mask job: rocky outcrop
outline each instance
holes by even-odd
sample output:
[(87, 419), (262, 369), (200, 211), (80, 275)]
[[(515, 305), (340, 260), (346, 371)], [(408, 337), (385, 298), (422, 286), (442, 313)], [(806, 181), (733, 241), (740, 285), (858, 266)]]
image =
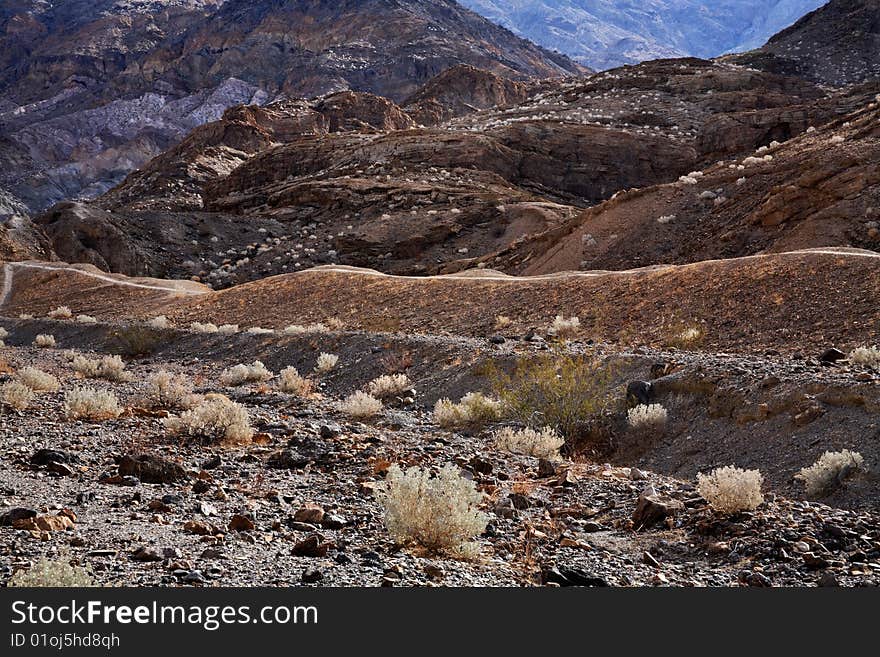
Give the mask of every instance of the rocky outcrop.
[(827, 4), (807, 15), (791, 27), (776, 35), (763, 47), (743, 55), (731, 56), (731, 60), (749, 66), (786, 75), (799, 76), (815, 82), (835, 86), (864, 82), (880, 77), (880, 2), (876, 0), (831, 0)]
[(35, 211), (65, 198), (98, 196), (122, 180), (127, 173), (162, 153), (199, 125), (220, 119), (225, 109), (238, 104), (264, 104), (278, 98), (312, 97), (349, 89), (374, 93), (400, 101), (415, 92), (421, 84), (451, 66), (469, 62), (500, 75), (522, 79), (582, 73), (583, 69), (562, 56), (545, 51), (447, 0), (381, 0), (359, 1), (299, 0), (287, 2), (236, 0), (57, 1), (50, 3), (28, 0), (0, 5), (0, 153), (22, 166), (0, 172), (0, 184)]

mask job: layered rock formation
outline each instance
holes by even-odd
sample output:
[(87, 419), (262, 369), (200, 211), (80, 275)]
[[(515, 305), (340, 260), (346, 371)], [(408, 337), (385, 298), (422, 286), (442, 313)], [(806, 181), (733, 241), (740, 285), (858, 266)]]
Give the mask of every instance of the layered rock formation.
[(342, 2), (318, 0), (148, 0), (144, 2), (57, 0), (51, 2), (7, 0), (0, 7), (0, 152), (5, 162), (15, 163), (0, 173), (0, 185), (31, 209), (41, 209), (58, 200), (99, 195), (123, 179), (128, 172), (168, 149), (193, 128), (219, 118), (228, 107), (240, 104), (262, 104), (280, 97), (316, 96), (346, 89), (368, 91), (402, 101), (422, 84), (448, 67), (467, 62), (503, 76), (522, 79), (581, 73), (583, 69), (563, 57), (542, 50), (448, 0)]

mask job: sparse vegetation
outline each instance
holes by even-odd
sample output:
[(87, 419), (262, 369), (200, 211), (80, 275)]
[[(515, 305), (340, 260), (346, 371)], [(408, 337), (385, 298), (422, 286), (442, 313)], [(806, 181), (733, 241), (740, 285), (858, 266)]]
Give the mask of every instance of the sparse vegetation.
[(558, 352), (518, 360), (512, 375), (494, 370), (490, 376), (494, 390), (501, 402), (504, 414), (532, 428), (548, 426), (555, 429), (568, 439), (577, 437), (588, 422), (605, 411), (611, 405), (610, 388), (611, 368), (600, 360)]
[(849, 355), (849, 359), (851, 363), (858, 365), (876, 368), (880, 368), (880, 348), (876, 347), (861, 347), (853, 350)]
[(224, 324), (217, 327), (217, 331), (219, 334), (228, 335), (236, 334), (240, 331), (239, 324)]
[(488, 519), (478, 508), (483, 498), (472, 482), (462, 477), (457, 468), (450, 464), (441, 469), (433, 478), (428, 470), (417, 468), (402, 470), (397, 464), (390, 467), (380, 497), (385, 509), (385, 523), (392, 537), (400, 544), (413, 543), (433, 553), (444, 553), (463, 558), (473, 558), (478, 554), (479, 546), (468, 541), (484, 532)]
[(383, 400), (399, 396), (412, 390), (412, 383), (406, 374), (393, 374), (391, 375), (383, 375), (374, 379), (368, 383), (366, 389), (369, 394), (375, 398)]
[(161, 370), (149, 379), (144, 397), (147, 405), (152, 408), (173, 409), (189, 409), (194, 405), (197, 399), (193, 392), (192, 386), (184, 375), (171, 373), (165, 370)]
[(115, 351), (124, 356), (131, 358), (153, 354), (162, 342), (164, 338), (160, 331), (151, 327), (141, 324), (133, 324), (115, 330), (111, 335)]
[(509, 328), (513, 324), (513, 320), (509, 317), (504, 315), (497, 315), (495, 319), (495, 330), (501, 331)]
[(97, 323), (97, 319), (89, 315), (81, 314), (76, 316), (76, 320), (78, 323), (89, 324), (93, 324)]
[(60, 384), (57, 378), (43, 371), (33, 367), (24, 367), (17, 372), (17, 376), (20, 382), (36, 392), (53, 392), (59, 390)]
[(164, 422), (167, 431), (172, 435), (186, 436), (196, 438), (206, 442), (245, 442), (250, 440), (253, 434), (248, 413), (245, 407), (231, 400), (223, 395), (211, 394), (195, 406), (178, 417), (167, 418)]
[(580, 329), (580, 319), (577, 317), (566, 318), (562, 315), (557, 315), (551, 324), (548, 330), (549, 334), (561, 340), (569, 339), (576, 336)]
[(754, 510), (764, 502), (761, 490), (763, 483), (763, 477), (758, 470), (744, 470), (731, 465), (714, 470), (708, 475), (700, 473), (697, 477), (697, 490), (710, 504), (717, 511), (730, 514)]
[(333, 370), (338, 363), (339, 359), (337, 355), (323, 352), (318, 355), (315, 371), (319, 373), (327, 373)]
[(128, 380), (128, 375), (125, 371), (126, 365), (120, 356), (116, 355), (108, 355), (104, 356), (99, 359), (91, 359), (81, 355), (76, 355), (73, 359), (71, 366), (73, 370), (87, 378), (94, 379), (102, 379), (115, 382), (120, 382)]
[(0, 398), (5, 405), (16, 410), (22, 411), (28, 408), (34, 396), (33, 390), (23, 383), (16, 381), (9, 381), (0, 386)]
[(119, 418), (123, 411), (115, 395), (108, 391), (99, 390), (89, 387), (75, 387), (65, 393), (64, 411), (66, 416), (71, 419), (86, 419), (96, 421)]
[(846, 449), (838, 452), (825, 452), (813, 465), (804, 468), (798, 473), (797, 478), (804, 482), (807, 496), (816, 498), (826, 496), (838, 488), (851, 476), (864, 469), (864, 460), (861, 454)]
[(261, 361), (256, 361), (249, 365), (243, 364), (239, 364), (231, 368), (224, 370), (220, 376), (220, 383), (225, 386), (238, 386), (246, 383), (267, 381), (272, 378), (273, 374), (265, 366)]
[(312, 333), (324, 333), (329, 332), (329, 327), (320, 322), (308, 325), (288, 325), (283, 331), (284, 334), (291, 335), (298, 335)]
[(627, 417), (628, 423), (630, 427), (636, 430), (649, 431), (660, 431), (664, 429), (667, 422), (668, 416), (667, 410), (660, 404), (641, 404), (628, 410)]
[(77, 566), (73, 566), (65, 560), (52, 560), (42, 557), (29, 569), (16, 571), (7, 583), (11, 587), (94, 587), (94, 581), (85, 569)]
[(346, 415), (355, 419), (365, 419), (373, 417), (380, 413), (383, 409), (383, 405), (381, 401), (362, 391), (357, 391), (343, 400), (339, 405), (339, 410)]
[(500, 418), (501, 410), (499, 402), (479, 392), (471, 392), (463, 396), (457, 405), (448, 399), (439, 399), (434, 406), (434, 419), (442, 428), (451, 429), (469, 427), (475, 428), (490, 422), (496, 421)]
[(251, 327), (246, 330), (246, 333), (252, 335), (266, 335), (273, 334), (275, 330), (259, 327)]
[(284, 369), (280, 372), (279, 388), (282, 392), (302, 397), (305, 397), (311, 394), (314, 388), (314, 383), (309, 379), (301, 376), (296, 368), (291, 366)]
[(190, 330), (194, 332), (201, 333), (218, 333), (219, 329), (216, 325), (212, 323), (208, 323), (192, 322), (190, 325)]
[(535, 430), (527, 427), (517, 430), (510, 427), (504, 427), (493, 434), (496, 444), (500, 449), (515, 453), (556, 461), (561, 459), (559, 450), (565, 443), (564, 438), (554, 429), (550, 427), (544, 427), (539, 430)]
[(148, 327), (161, 330), (165, 329), (169, 329), (173, 327), (173, 326), (169, 319), (164, 315), (159, 315), (149, 320), (145, 323)]
[(65, 319), (69, 319), (73, 316), (72, 312), (70, 308), (66, 306), (59, 306), (47, 313), (47, 317), (51, 319), (60, 320)]
[(40, 334), (36, 336), (34, 341), (34, 345), (40, 348), (54, 348), (56, 345), (56, 341), (54, 335), (48, 334)]

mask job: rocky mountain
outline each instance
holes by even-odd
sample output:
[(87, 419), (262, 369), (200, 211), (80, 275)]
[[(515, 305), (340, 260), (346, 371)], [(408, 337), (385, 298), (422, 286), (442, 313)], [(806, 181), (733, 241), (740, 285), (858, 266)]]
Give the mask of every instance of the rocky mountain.
[(770, 37), (821, 5), (827, 0), (684, 0), (462, 0), (463, 4), (539, 44), (556, 49), (593, 68), (606, 69), (656, 58), (692, 56), (707, 58), (759, 47)]
[(41, 209), (58, 200), (99, 195), (150, 158), (166, 150), (196, 126), (218, 119), (228, 107), (241, 104), (263, 104), (279, 98), (312, 97), (347, 89), (370, 92), (402, 101), (433, 76), (454, 65), (472, 64), (502, 77), (521, 79), (576, 74), (584, 70), (565, 57), (545, 51), (449, 0), (369, 0), (365, 1), (289, 0), (103, 0), (85, 3), (75, 0), (2, 0), (0, 12), (0, 156), (8, 165), (0, 175), (0, 189), (32, 209)]
[(776, 35), (763, 48), (732, 58), (741, 64), (790, 75), (797, 75), (820, 83), (837, 86), (863, 82), (880, 76), (880, 3), (876, 0), (833, 0), (826, 5), (809, 14), (792, 26)]
[[(176, 147), (158, 157), (91, 204), (65, 203), (36, 218), (61, 258), (133, 275), (196, 277), (218, 288), (323, 263), (370, 267), (391, 273), (428, 274), (459, 271), (477, 264), (513, 272), (543, 261), (541, 250), (577, 226), (585, 209), (630, 189), (667, 185), (697, 169), (708, 169), (720, 160), (742, 159), (774, 141), (784, 142), (857, 109), (873, 97), (871, 91), (832, 93), (806, 81), (717, 62), (679, 59), (651, 62), (582, 79), (503, 85), (490, 75), (466, 68), (453, 69), (428, 82), (404, 107), (368, 93), (342, 92), (314, 101), (287, 102), (229, 109), (220, 120), (200, 127)], [(454, 118), (424, 127), (425, 103)], [(802, 245), (856, 245), (845, 230), (829, 243), (805, 241)], [(641, 265), (664, 262), (668, 252), (645, 250)], [(501, 105), (477, 110), (490, 97)], [(626, 223), (616, 237), (627, 242)], [(564, 263), (564, 268), (579, 269), (578, 260)], [(524, 94), (525, 100), (510, 105), (510, 98)]]

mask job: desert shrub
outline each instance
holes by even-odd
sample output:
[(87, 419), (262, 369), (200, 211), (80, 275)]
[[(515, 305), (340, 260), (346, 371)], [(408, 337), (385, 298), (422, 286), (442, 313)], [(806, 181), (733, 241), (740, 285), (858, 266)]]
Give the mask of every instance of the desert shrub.
[(217, 332), (221, 334), (228, 335), (236, 334), (240, 331), (239, 324), (224, 324), (217, 327)]
[(53, 319), (59, 320), (60, 319), (69, 319), (73, 316), (70, 308), (66, 306), (59, 306), (47, 313), (47, 317)]
[(172, 324), (168, 318), (163, 315), (159, 315), (149, 320), (145, 323), (148, 327), (161, 330), (168, 329), (172, 328)]
[(314, 384), (311, 380), (301, 376), (296, 368), (291, 366), (284, 369), (280, 372), (279, 388), (283, 393), (292, 394), (302, 397), (308, 396), (314, 390)]
[(115, 382), (121, 382), (127, 380), (128, 375), (125, 371), (126, 365), (119, 355), (108, 355), (98, 359), (91, 359), (81, 355), (75, 355), (71, 365), (73, 370), (87, 378), (94, 379), (103, 379)]
[(237, 386), (252, 382), (259, 382), (266, 381), (272, 378), (273, 374), (265, 366), (261, 361), (258, 360), (249, 365), (243, 364), (239, 364), (222, 372), (219, 379), (221, 384), (225, 386)]
[(860, 453), (847, 450), (843, 450), (839, 452), (825, 452), (813, 465), (803, 468), (796, 477), (804, 482), (807, 495), (811, 497), (821, 497), (829, 494), (842, 485), (847, 478), (859, 471), (864, 469), (864, 459)]
[(34, 315), (29, 313), (20, 313), (18, 317), (21, 320), (32, 320), (34, 319)]
[(325, 333), (329, 331), (329, 327), (322, 323), (314, 323), (309, 325), (288, 325), (283, 331), (284, 334), (291, 335), (299, 335), (311, 333)]
[(493, 434), (496, 444), (500, 449), (515, 453), (556, 461), (561, 459), (559, 451), (565, 442), (555, 429), (548, 427), (537, 430), (527, 428), (516, 430), (510, 427), (504, 427)]
[(723, 513), (735, 513), (754, 510), (764, 502), (761, 490), (763, 482), (763, 477), (758, 470), (745, 470), (732, 466), (727, 466), (715, 470), (707, 475), (700, 473), (697, 478), (697, 490), (710, 504), (716, 510)]
[(180, 374), (173, 374), (165, 370), (161, 370), (152, 376), (148, 381), (144, 397), (146, 404), (151, 408), (174, 409), (188, 409), (195, 403), (196, 399), (191, 385), (186, 377)]
[(9, 334), (8, 330), (3, 327), (0, 327), (0, 340), (5, 340), (9, 335)]
[(406, 374), (393, 374), (391, 375), (383, 375), (374, 379), (367, 384), (366, 390), (372, 396), (378, 399), (386, 399), (402, 395), (412, 389), (412, 383)]
[(578, 317), (565, 318), (563, 315), (557, 315), (548, 329), (548, 333), (553, 336), (560, 339), (568, 339), (575, 336), (580, 329), (580, 321)]
[(487, 517), (477, 509), (482, 500), (482, 495), (476, 489), (472, 481), (465, 479), (454, 465), (448, 464), (433, 478), (429, 471), (418, 468), (411, 468), (405, 471), (396, 465), (391, 466), (379, 495), (385, 511), (385, 522), (390, 534), (399, 544), (414, 543), (431, 552), (469, 558), (476, 557), (479, 549), (477, 544), (468, 542), (486, 529)]
[(201, 333), (218, 333), (218, 327), (212, 323), (208, 323), (192, 322), (190, 325), (190, 330), (194, 332)]
[(36, 336), (34, 341), (34, 345), (41, 348), (54, 348), (56, 345), (56, 341), (54, 336), (50, 334), (40, 334)]
[(605, 411), (611, 403), (610, 390), (611, 368), (598, 359), (570, 355), (559, 352), (524, 358), (518, 361), (511, 375), (497, 370), (490, 373), (493, 388), (502, 405), (502, 412), (513, 419), (533, 428), (547, 426), (554, 428), (566, 438), (576, 438), (588, 422)]
[(315, 369), (318, 373), (327, 373), (334, 369), (338, 363), (339, 357), (336, 355), (322, 352), (318, 356)]
[(500, 416), (500, 403), (479, 392), (471, 392), (463, 396), (457, 405), (448, 399), (440, 399), (435, 403), (433, 416), (435, 420), (442, 428), (449, 429), (468, 427), (476, 428), (490, 422), (497, 421)]
[(250, 419), (246, 408), (222, 395), (213, 394), (207, 396), (195, 406), (178, 417), (164, 419), (166, 430), (173, 435), (189, 436), (207, 442), (243, 442), (251, 439), (254, 432), (250, 425)]
[(52, 375), (33, 367), (24, 367), (17, 372), (19, 381), (34, 391), (41, 392), (53, 392), (59, 390), (60, 384), (57, 378)]
[(275, 330), (259, 327), (251, 327), (246, 330), (246, 334), (257, 335), (264, 335), (273, 334)]
[(639, 430), (659, 431), (665, 427), (668, 417), (667, 410), (660, 404), (641, 404), (628, 410), (627, 417), (629, 426), (634, 429)]
[(860, 347), (852, 351), (849, 356), (850, 362), (854, 364), (876, 368), (880, 368), (880, 348), (876, 347)]
[(86, 570), (80, 567), (74, 566), (63, 560), (52, 560), (42, 557), (29, 569), (17, 571), (9, 580), (8, 587), (94, 587), (93, 579)]
[(495, 324), (494, 326), (495, 330), (504, 330), (510, 327), (514, 323), (510, 317), (503, 315), (497, 315), (495, 319)]
[(89, 324), (93, 324), (97, 323), (97, 319), (94, 317), (89, 315), (81, 314), (82, 315), (77, 315), (76, 320), (78, 323)]
[(162, 343), (165, 338), (160, 330), (141, 324), (133, 324), (117, 329), (111, 334), (113, 351), (123, 356), (131, 358), (153, 354)]
[(341, 331), (345, 326), (344, 322), (340, 319), (336, 317), (333, 317), (326, 320), (326, 325), (330, 330), (337, 331)]
[(343, 400), (339, 405), (339, 410), (346, 415), (352, 418), (359, 419), (365, 419), (373, 417), (382, 411), (383, 405), (381, 401), (362, 391), (357, 391)]
[(65, 392), (64, 410), (66, 417), (73, 419), (86, 419), (98, 421), (118, 418), (123, 412), (115, 395), (108, 391), (97, 390), (90, 387), (77, 387)]
[(27, 409), (33, 399), (34, 393), (32, 389), (23, 383), (16, 381), (9, 381), (0, 386), (0, 399), (2, 399), (3, 404), (17, 410), (21, 411)]

